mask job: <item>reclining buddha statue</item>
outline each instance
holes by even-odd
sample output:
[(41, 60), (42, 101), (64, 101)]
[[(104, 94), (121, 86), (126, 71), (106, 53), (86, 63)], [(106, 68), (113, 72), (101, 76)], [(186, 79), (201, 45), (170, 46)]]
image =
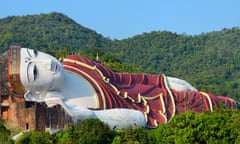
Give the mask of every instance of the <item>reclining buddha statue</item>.
[(24, 94), (25, 101), (41, 102), (46, 103), (48, 107), (59, 105), (76, 121), (80, 121), (89, 118), (96, 118), (106, 123), (112, 128), (125, 128), (129, 126), (138, 126), (154, 128), (163, 123), (169, 122), (174, 116), (183, 112), (190, 111), (198, 113), (205, 111), (212, 111), (221, 104), (231, 107), (237, 107), (240, 105), (231, 98), (222, 96), (216, 96), (212, 94), (199, 91), (186, 81), (177, 78), (165, 76), (164, 74), (159, 75), (127, 73), (114, 72), (100, 63), (77, 55), (70, 55), (64, 58), (62, 63), (52, 56), (42, 52), (27, 48), (17, 46), (13, 46), (7, 51), (8, 61), (8, 80), (12, 93)]

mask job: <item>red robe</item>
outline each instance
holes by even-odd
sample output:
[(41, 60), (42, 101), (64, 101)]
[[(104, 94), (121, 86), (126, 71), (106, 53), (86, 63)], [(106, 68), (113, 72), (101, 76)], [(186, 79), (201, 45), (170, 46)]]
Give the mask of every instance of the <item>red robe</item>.
[(114, 72), (107, 68), (101, 64), (79, 56), (75, 55), (71, 55), (66, 57), (63, 62), (64, 69), (78, 74), (85, 78), (91, 83), (94, 88), (96, 92), (98, 97), (97, 101), (99, 110), (105, 109), (120, 108), (125, 108), (139, 110), (144, 114), (147, 121), (147, 127), (157, 127), (160, 123), (165, 123), (172, 119), (174, 115), (182, 112), (189, 111), (199, 112), (206, 111), (212, 111), (214, 106), (219, 106), (220, 102), (222, 102), (228, 106), (232, 107), (238, 104), (230, 98), (226, 97), (220, 97), (202, 92), (198, 91), (190, 91), (178, 92), (174, 90), (169, 88), (165, 76), (163, 75), (137, 74), (121, 73)]

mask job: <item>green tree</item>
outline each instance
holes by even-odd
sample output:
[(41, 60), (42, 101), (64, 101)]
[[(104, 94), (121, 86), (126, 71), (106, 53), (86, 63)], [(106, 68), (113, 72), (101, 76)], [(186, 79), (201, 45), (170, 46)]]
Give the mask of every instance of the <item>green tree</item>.
[(68, 144), (78, 144), (76, 143), (85, 144), (97, 144), (102, 143), (107, 144), (112, 142), (115, 136), (115, 132), (110, 129), (107, 124), (104, 123), (97, 119), (87, 119), (76, 125), (69, 125), (67, 129), (63, 132), (58, 132), (58, 133), (54, 135), (55, 142), (59, 144), (67, 143)]
[(47, 132), (31, 131), (32, 132), (27, 132), (25, 133), (15, 141), (15, 144), (53, 144), (52, 136)]
[(199, 143), (199, 144), (206, 143), (224, 143), (228, 144), (235, 143), (239, 142), (239, 125), (238, 123), (240, 114), (239, 110), (233, 109), (221, 108), (220, 110), (213, 112), (207, 112), (199, 114), (196, 114), (192, 112), (187, 112), (174, 117), (170, 123), (166, 124), (161, 124), (158, 128), (151, 131), (149, 135), (154, 135), (157, 143), (182, 143), (186, 144)]
[(105, 124), (99, 120), (97, 119), (87, 119), (83, 121), (78, 125), (77, 124), (75, 131), (75, 135), (74, 139), (79, 143), (84, 144), (96, 144), (103, 143), (108, 144), (106, 143), (111, 143), (113, 139), (113, 133), (110, 129), (107, 124)]
[(1, 118), (0, 121), (0, 142), (2, 142), (4, 144), (11, 144), (12, 143), (11, 139), (10, 135), (11, 137), (11, 133), (10, 130), (9, 130), (4, 126), (4, 122)]

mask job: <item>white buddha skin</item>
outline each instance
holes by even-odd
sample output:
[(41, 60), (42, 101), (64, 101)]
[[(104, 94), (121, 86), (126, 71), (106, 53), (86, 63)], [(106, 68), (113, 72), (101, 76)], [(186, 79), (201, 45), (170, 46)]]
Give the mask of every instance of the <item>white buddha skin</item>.
[[(95, 92), (92, 86), (85, 79), (80, 76), (70, 72), (65, 71), (61, 63), (55, 58), (45, 53), (26, 48), (21, 48), (20, 76), (21, 81), (23, 85), (27, 91), (24, 96), (27, 101), (45, 102), (49, 107), (59, 104), (64, 108), (67, 113), (73, 117), (78, 119), (93, 118), (98, 118), (103, 121), (109, 124), (110, 127), (125, 128), (131, 125), (146, 126), (146, 120), (142, 112), (136, 110), (124, 109), (116, 109), (106, 110), (92, 111), (87, 108), (97, 108), (95, 96), (96, 96)], [(176, 78), (166, 77), (169, 84), (169, 87), (178, 91), (189, 90), (197, 90), (185, 81)], [(125, 121), (121, 120), (125, 119)]]

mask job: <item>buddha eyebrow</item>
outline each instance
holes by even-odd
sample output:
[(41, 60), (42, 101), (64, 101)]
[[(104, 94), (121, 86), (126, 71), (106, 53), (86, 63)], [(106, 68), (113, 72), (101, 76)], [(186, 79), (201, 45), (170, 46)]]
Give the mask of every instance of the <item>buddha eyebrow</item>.
[(27, 53), (31, 58), (32, 56), (30, 53), (28, 47), (27, 49)]

